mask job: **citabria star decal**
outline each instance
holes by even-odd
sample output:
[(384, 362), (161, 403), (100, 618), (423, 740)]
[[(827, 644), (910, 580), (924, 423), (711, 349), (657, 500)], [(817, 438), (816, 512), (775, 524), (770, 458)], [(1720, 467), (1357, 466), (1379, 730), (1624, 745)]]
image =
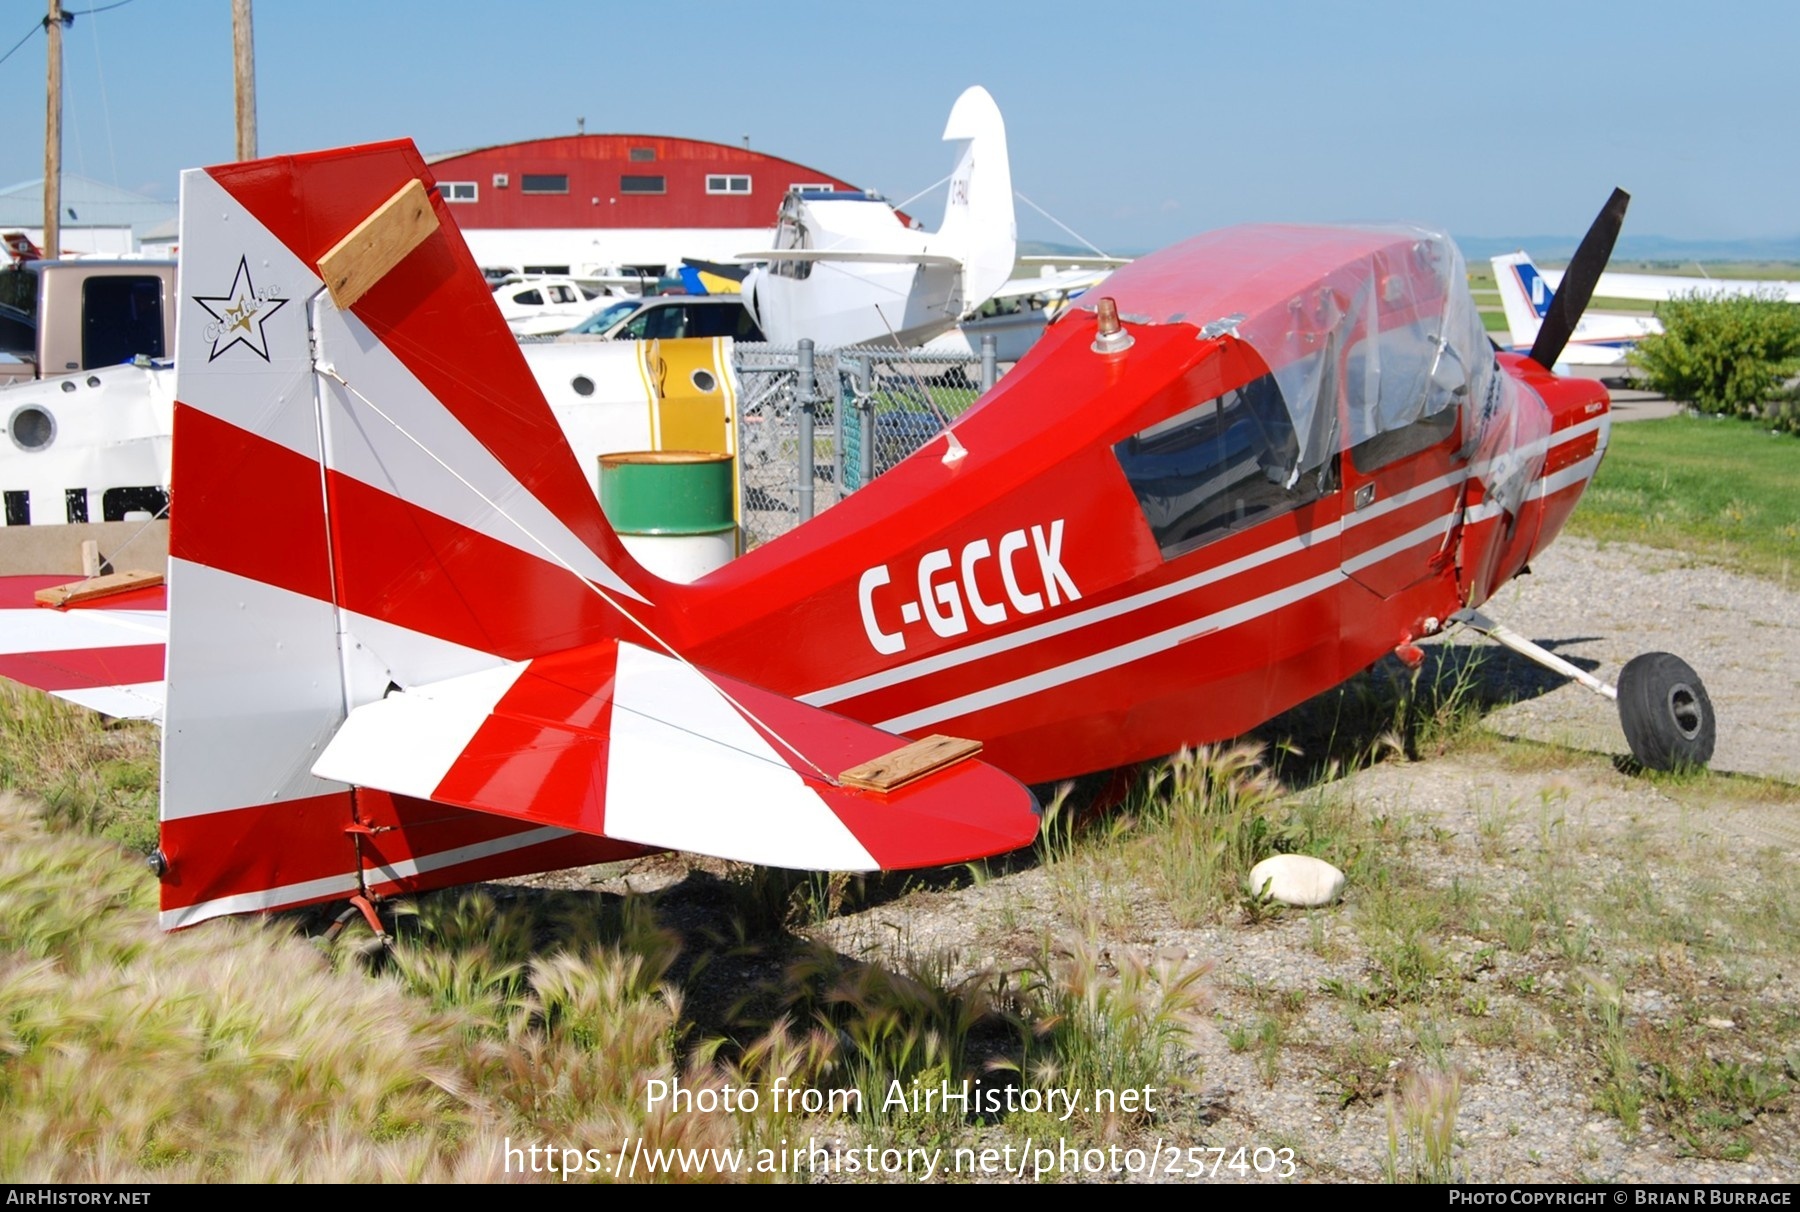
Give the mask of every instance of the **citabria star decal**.
[(275, 296), (271, 287), (259, 292), (255, 286), (248, 268), (246, 256), (241, 256), (230, 290), (224, 296), (193, 296), (194, 300), (217, 322), (206, 326), (205, 335), (212, 344), (208, 362), (215, 360), (232, 347), (240, 344), (267, 362), (269, 358), (267, 336), (264, 327), (268, 319), (289, 302), (288, 298)]

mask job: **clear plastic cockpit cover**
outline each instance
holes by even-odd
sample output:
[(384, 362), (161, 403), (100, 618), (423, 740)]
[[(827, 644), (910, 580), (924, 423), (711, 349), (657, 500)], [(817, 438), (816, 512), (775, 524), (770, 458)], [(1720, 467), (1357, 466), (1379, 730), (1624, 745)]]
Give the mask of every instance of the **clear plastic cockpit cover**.
[(1551, 421), (1541, 397), (1500, 370), (1467, 286), (1463, 257), (1448, 236), (1422, 228), (1325, 228), (1260, 225), (1208, 233), (1119, 271), (1082, 301), (1090, 309), (1101, 295), (1114, 297), (1124, 318), (1154, 323), (1185, 322), (1199, 328), (1202, 339), (1230, 334), (1254, 347), (1274, 374), (1300, 440), (1289, 482), (1328, 461), (1338, 451), (1453, 408), (1462, 409), (1463, 456), (1474, 456), (1473, 471), (1508, 512), (1514, 513), (1543, 461)]

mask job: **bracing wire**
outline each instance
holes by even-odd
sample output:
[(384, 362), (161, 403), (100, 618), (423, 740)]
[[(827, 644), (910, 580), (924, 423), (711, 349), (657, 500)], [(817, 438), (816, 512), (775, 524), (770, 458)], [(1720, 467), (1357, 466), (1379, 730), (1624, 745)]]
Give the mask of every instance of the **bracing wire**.
[(711, 678), (699, 670), (659, 634), (604, 588), (579, 572), (548, 544), (375, 403), (353, 386), (332, 366), (321, 364), (316, 367), (318, 373), (333, 380), (477, 497), (490, 509), (516, 529), (536, 546), (553, 562), (568, 572), (646, 635), (654, 644), (679, 663), (698, 674), (712, 690), (830, 785), (839, 786), (839, 781), (798, 750), (794, 745)]
[(110, 112), (110, 103), (107, 95), (103, 62), (97, 23), (87, 23), (90, 31), (95, 60), (96, 74), (102, 106), (103, 121), (106, 134), (112, 182), (116, 187), (119, 183), (115, 144)]
[(953, 174), (949, 174), (900, 202), (891, 204), (894, 210), (901, 211), (908, 205), (948, 182)]
[(1104, 257), (1109, 256), (1104, 251), (1045, 210), (1021, 192), (1015, 190), (1015, 196), (1049, 220), (1066, 233), (1099, 256)]

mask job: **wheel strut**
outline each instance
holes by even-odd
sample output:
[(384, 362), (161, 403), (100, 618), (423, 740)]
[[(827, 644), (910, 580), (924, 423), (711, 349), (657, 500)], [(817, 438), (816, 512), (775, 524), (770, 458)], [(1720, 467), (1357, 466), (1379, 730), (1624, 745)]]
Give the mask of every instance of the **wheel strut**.
[(1543, 666), (1572, 679), (1593, 692), (1614, 701), (1618, 698), (1617, 688), (1574, 665), (1509, 628), (1490, 619), (1474, 609), (1462, 609), (1450, 616), (1450, 621), (1461, 624), (1513, 650)]
[(1660, 770), (1705, 766), (1714, 753), (1717, 726), (1712, 704), (1697, 673), (1681, 659), (1669, 653), (1642, 653), (1622, 668), (1619, 687), (1607, 683), (1474, 610), (1466, 608), (1452, 615), (1452, 619), (1617, 703), (1623, 730), (1634, 758), (1644, 767)]

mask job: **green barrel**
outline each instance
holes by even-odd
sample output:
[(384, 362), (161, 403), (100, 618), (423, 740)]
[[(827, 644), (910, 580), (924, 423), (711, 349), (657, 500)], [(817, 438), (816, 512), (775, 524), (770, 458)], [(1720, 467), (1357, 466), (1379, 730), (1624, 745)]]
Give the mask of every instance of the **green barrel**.
[(690, 451), (614, 452), (599, 456), (600, 503), (610, 523), (619, 534), (680, 536), (717, 534), (735, 529), (732, 455)]

